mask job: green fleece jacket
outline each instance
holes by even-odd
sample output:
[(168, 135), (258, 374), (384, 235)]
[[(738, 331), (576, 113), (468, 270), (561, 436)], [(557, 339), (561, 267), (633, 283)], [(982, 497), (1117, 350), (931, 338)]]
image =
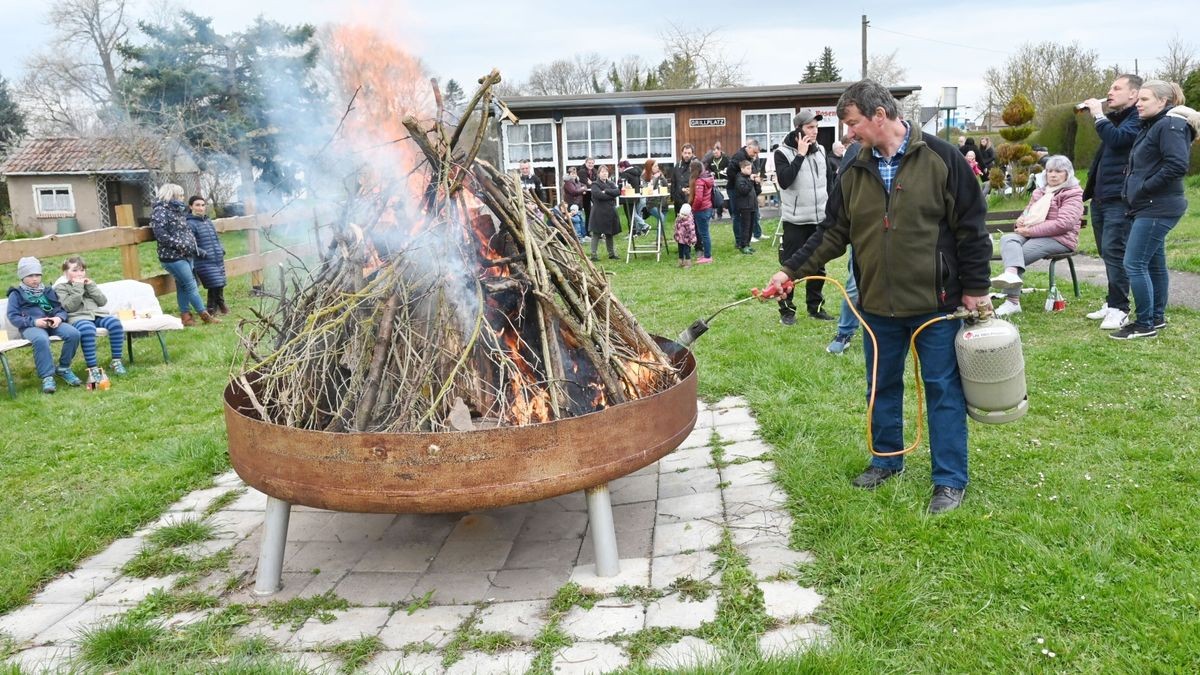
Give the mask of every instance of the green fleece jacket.
[(863, 309), (877, 315), (899, 317), (952, 311), (961, 304), (961, 295), (984, 296), (989, 292), (992, 244), (985, 227), (986, 204), (976, 178), (957, 148), (914, 127), (889, 195), (886, 190), (870, 147), (862, 147), (856, 156), (845, 161), (827, 203), (825, 219), (815, 235), (782, 266), (791, 279), (814, 274), (828, 262), (842, 255), (849, 244), (854, 246), (855, 274)]
[(104, 316), (110, 313), (101, 309), (108, 301), (95, 282), (84, 284), (75, 284), (64, 281), (56, 284), (54, 288), (59, 297), (61, 303), (68, 314), (68, 322), (72, 324), (81, 319), (94, 319), (98, 316)]

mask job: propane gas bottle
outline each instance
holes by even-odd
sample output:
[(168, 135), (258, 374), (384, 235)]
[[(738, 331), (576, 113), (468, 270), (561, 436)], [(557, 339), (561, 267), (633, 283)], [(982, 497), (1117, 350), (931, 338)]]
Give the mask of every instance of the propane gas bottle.
[(972, 323), (966, 323), (956, 336), (955, 348), (969, 416), (977, 421), (987, 423), (1007, 423), (1021, 418), (1029, 410), (1022, 347), (1018, 329), (1003, 319), (993, 317)]

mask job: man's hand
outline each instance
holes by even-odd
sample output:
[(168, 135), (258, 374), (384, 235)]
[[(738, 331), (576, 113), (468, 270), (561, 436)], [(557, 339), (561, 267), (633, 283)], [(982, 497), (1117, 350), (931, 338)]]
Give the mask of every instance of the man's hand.
[(1094, 117), (1103, 115), (1102, 101), (1093, 97), (1082, 102), (1082, 105), (1086, 106), (1090, 112)]
[(773, 284), (782, 288), (783, 284), (791, 279), (784, 271), (778, 271), (770, 279), (768, 285)]
[(797, 153), (802, 156), (807, 154), (812, 144), (812, 140), (805, 136), (798, 136), (797, 141)]
[(977, 296), (971, 296), (963, 294), (962, 299), (963, 307), (969, 311), (978, 311), (983, 313), (983, 308), (987, 308), (989, 313), (991, 310), (991, 299), (989, 295)]

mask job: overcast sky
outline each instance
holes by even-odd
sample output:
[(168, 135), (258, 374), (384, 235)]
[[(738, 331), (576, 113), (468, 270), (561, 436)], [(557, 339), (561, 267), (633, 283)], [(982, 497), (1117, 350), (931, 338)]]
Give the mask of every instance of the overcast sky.
[[(1137, 58), (1140, 72), (1157, 70), (1174, 26), (1184, 27), (1194, 14), (1183, 1), (1130, 3), (1101, 0), (1074, 2), (1007, 0), (997, 3), (936, 3), (919, 0), (891, 4), (761, 0), (755, 4), (708, 0), (654, 3), (536, 2), (502, 3), (491, 0), (432, 0), (385, 2), (361, 0), (208, 0), (187, 6), (212, 19), (220, 32), (241, 30), (257, 15), (287, 23), (359, 22), (374, 26), (422, 58), (439, 77), (458, 79), (469, 92), (476, 79), (496, 66), (510, 80), (525, 80), (532, 66), (585, 51), (597, 51), (616, 60), (633, 52), (654, 63), (663, 57), (656, 30), (671, 21), (683, 26), (719, 27), (728, 54), (744, 60), (750, 84), (780, 84), (799, 81), (805, 63), (818, 57), (825, 45), (832, 46), (845, 79), (857, 79), (860, 73), (862, 13), (869, 17), (868, 50), (872, 53), (896, 53), (908, 73), (907, 83), (922, 86), (925, 105), (936, 104), (943, 86), (959, 86), (959, 105), (978, 106), (983, 94), (982, 76), (987, 67), (1001, 65), (1021, 41), (1077, 42), (1099, 54), (1102, 66), (1117, 64), (1131, 71)], [(52, 36), (52, 29), (44, 21), (44, 0), (0, 0), (0, 74), (12, 81), (19, 79), (25, 58)], [(146, 0), (128, 0), (136, 15), (148, 15), (151, 3)]]

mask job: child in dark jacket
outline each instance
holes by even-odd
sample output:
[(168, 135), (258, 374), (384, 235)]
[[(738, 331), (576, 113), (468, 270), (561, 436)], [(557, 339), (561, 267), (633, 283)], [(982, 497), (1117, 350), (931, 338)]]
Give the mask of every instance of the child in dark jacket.
[(80, 342), (88, 372), (89, 387), (93, 382), (102, 388), (108, 388), (108, 379), (103, 369), (99, 365), (96, 348), (97, 328), (104, 328), (107, 332), (112, 356), (111, 367), (115, 374), (124, 376), (127, 372), (123, 364), (124, 329), (120, 320), (103, 309), (108, 300), (95, 282), (87, 276), (87, 265), (81, 257), (76, 256), (67, 259), (62, 266), (64, 276), (54, 284), (54, 289), (68, 315), (68, 322), (79, 331), (81, 336)]
[(186, 217), (187, 223), (195, 238), (199, 255), (193, 266), (194, 274), (207, 291), (206, 309), (210, 315), (218, 313), (225, 314), (230, 313), (225, 301), (224, 290), (227, 282), (224, 261), (225, 252), (213, 223), (206, 215), (206, 200), (199, 196), (191, 196), (188, 203), (190, 213)]
[[(69, 369), (80, 340), (80, 332), (67, 322), (68, 315), (54, 290), (42, 284), (42, 266), (36, 257), (24, 257), (19, 260), (17, 270), (20, 285), (7, 289), (7, 319), (10, 326), (19, 332), (21, 338), (31, 341), (37, 374), (42, 380), (42, 391), (50, 395), (56, 391), (54, 375), (59, 375), (69, 386), (80, 386), (83, 382)], [(54, 364), (49, 342), (51, 336), (61, 337), (63, 344), (57, 369)]]
[(754, 249), (750, 247), (750, 238), (758, 207), (757, 195), (761, 192), (761, 184), (753, 178), (753, 162), (744, 159), (740, 164), (740, 171), (736, 176), (736, 184), (735, 188), (737, 196), (736, 204), (739, 215), (738, 230), (736, 234), (736, 247), (744, 254), (754, 254)]

